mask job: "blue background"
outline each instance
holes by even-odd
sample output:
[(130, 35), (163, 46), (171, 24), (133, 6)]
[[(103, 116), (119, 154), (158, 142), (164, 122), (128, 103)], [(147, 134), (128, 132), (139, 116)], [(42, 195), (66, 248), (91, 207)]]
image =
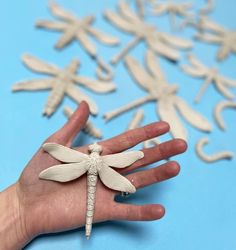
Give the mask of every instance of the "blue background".
[[(84, 229), (75, 230), (69, 232), (39, 237), (29, 244), (25, 249), (94, 249), (98, 250), (113, 249), (147, 249), (170, 250), (176, 249), (187, 250), (231, 250), (236, 249), (236, 201), (235, 196), (236, 190), (235, 179), (236, 175), (235, 160), (229, 161), (224, 160), (213, 164), (206, 164), (197, 157), (194, 150), (194, 146), (198, 139), (205, 135), (184, 122), (189, 134), (189, 150), (182, 156), (175, 157), (181, 164), (182, 170), (179, 176), (171, 180), (148, 187), (140, 191), (126, 201), (134, 203), (162, 203), (166, 208), (166, 214), (164, 218), (158, 221), (150, 222), (112, 222), (102, 223), (94, 226), (92, 237), (90, 241), (86, 241), (84, 235)], [(11, 86), (19, 80), (35, 78), (39, 76), (26, 69), (22, 64), (20, 59), (22, 54), (27, 52), (49, 62), (54, 63), (62, 67), (69, 63), (70, 59), (78, 57), (82, 63), (80, 74), (86, 76), (95, 77), (95, 64), (79, 45), (75, 42), (60, 52), (52, 48), (60, 34), (36, 29), (34, 25), (35, 21), (41, 18), (46, 19), (52, 19), (47, 7), (47, 1), (13, 0), (1, 1), (0, 16), (0, 28), (1, 32), (0, 47), (0, 109), (1, 125), (0, 136), (1, 140), (0, 177), (0, 189), (3, 190), (17, 180), (24, 167), (44, 140), (48, 136), (64, 124), (66, 119), (62, 113), (62, 105), (50, 119), (40, 116), (49, 92), (21, 93), (11, 93)], [(170, 83), (177, 83), (180, 87), (179, 95), (185, 98), (190, 105), (207, 117), (213, 123), (213, 130), (209, 137), (211, 143), (205, 148), (209, 154), (221, 150), (230, 150), (236, 153), (235, 127), (236, 121), (235, 110), (231, 109), (225, 110), (223, 114), (227, 128), (225, 132), (220, 131), (214, 122), (213, 113), (213, 108), (223, 97), (219, 95), (212, 85), (208, 88), (200, 104), (193, 104), (193, 99), (202, 82), (201, 79), (195, 79), (180, 72), (177, 66), (168, 62), (164, 59), (160, 59), (160, 63)], [(115, 76), (114, 81), (117, 86), (117, 92), (103, 96), (87, 92), (99, 105), (99, 116), (94, 121), (103, 131), (105, 139), (125, 130), (134, 112), (129, 112), (105, 124), (102, 118), (102, 114), (146, 94), (134, 83), (124, 67), (122, 62), (115, 69)], [(93, 13), (97, 18), (94, 26), (121, 38), (121, 45), (117, 47), (109, 47), (96, 43), (99, 53), (107, 61), (132, 38), (128, 35), (124, 34), (107, 23), (102, 17), (103, 10), (108, 8), (115, 9), (116, 1), (106, 0), (100, 1), (58, 0), (64, 7), (75, 11), (80, 17)], [(195, 42), (194, 53), (206, 64), (218, 66), (223, 74), (229, 77), (236, 78), (236, 57), (232, 55), (220, 64), (215, 61), (215, 57), (218, 46)], [(214, 11), (210, 16), (216, 21), (231, 29), (235, 28), (235, 18), (236, 2), (232, 0), (225, 1), (218, 0)], [(154, 102), (144, 106), (146, 116), (144, 124), (157, 120)], [(170, 30), (167, 17), (152, 18), (147, 21), (157, 24), (161, 30)], [(140, 44), (130, 53), (140, 61), (143, 61), (144, 45)], [(178, 35), (191, 38), (195, 32), (191, 29), (187, 29)], [(76, 104), (66, 98), (63, 103), (75, 108)], [(181, 63), (184, 63), (186, 54), (182, 53)], [(196, 5), (200, 6), (204, 1), (197, 1)]]

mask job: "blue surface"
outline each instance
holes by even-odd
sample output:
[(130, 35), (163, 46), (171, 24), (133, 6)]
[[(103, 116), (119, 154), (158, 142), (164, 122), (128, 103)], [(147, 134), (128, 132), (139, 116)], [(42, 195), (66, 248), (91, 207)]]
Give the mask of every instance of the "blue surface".
[[(194, 151), (194, 145), (203, 134), (186, 124), (190, 135), (188, 152), (182, 156), (174, 158), (181, 162), (182, 170), (177, 178), (141, 190), (127, 201), (135, 203), (162, 203), (166, 208), (166, 215), (162, 220), (151, 222), (135, 222), (103, 223), (94, 226), (92, 238), (88, 243), (85, 239), (83, 229), (53, 235), (43, 236), (36, 239), (25, 248), (30, 250), (49, 249), (94, 249), (98, 250), (117, 249), (199, 250), (236, 250), (236, 201), (235, 196), (236, 190), (235, 179), (236, 175), (235, 160), (229, 161), (223, 161), (213, 164), (206, 164), (198, 159)], [(52, 18), (48, 10), (46, 1), (37, 1), (23, 0), (19, 1), (7, 0), (1, 1), (0, 16), (0, 28), (1, 32), (0, 49), (0, 102), (1, 130), (0, 189), (2, 190), (17, 180), (24, 167), (44, 140), (48, 136), (61, 126), (66, 120), (62, 113), (62, 106), (50, 120), (40, 115), (49, 92), (21, 93), (11, 94), (11, 86), (19, 80), (33, 78), (38, 76), (25, 68), (19, 59), (23, 53), (28, 52), (42, 59), (63, 66), (67, 64), (71, 58), (78, 57), (82, 63), (80, 71), (81, 75), (94, 77), (95, 65), (76, 42), (59, 53), (52, 48), (60, 34), (34, 29), (34, 23), (38, 18)], [(178, 83), (180, 87), (179, 95), (183, 97), (197, 110), (207, 117), (214, 125), (213, 133), (209, 134), (211, 144), (205, 149), (209, 153), (224, 149), (228, 149), (236, 153), (235, 127), (236, 121), (235, 110), (226, 110), (223, 115), (227, 126), (226, 132), (221, 132), (214, 122), (212, 112), (216, 103), (223, 99), (213, 87), (209, 87), (200, 104), (195, 105), (192, 101), (201, 84), (201, 80), (192, 78), (181, 73), (177, 67), (161, 58), (161, 64), (170, 83)], [(106, 138), (122, 132), (132, 116), (133, 111), (121, 116), (105, 125), (102, 116), (105, 112), (120, 106), (145, 94), (132, 80), (121, 62), (116, 68), (115, 82), (118, 88), (117, 92), (104, 96), (88, 92), (99, 104), (100, 115), (94, 120), (97, 125), (103, 129)], [(115, 8), (116, 1), (94, 1), (62, 0), (57, 2), (69, 9), (73, 9), (80, 17), (93, 13), (97, 16), (96, 26), (121, 38), (122, 47), (130, 38), (108, 24), (102, 17), (101, 12), (107, 8)], [(215, 60), (215, 54), (219, 47), (196, 42), (193, 51), (199, 58), (207, 64), (219, 66), (222, 73), (229, 77), (236, 78), (236, 56), (231, 56), (219, 65)], [(232, 0), (225, 1), (217, 0), (215, 11), (211, 14), (212, 19), (230, 28), (235, 28), (235, 18), (236, 2)], [(97, 43), (99, 53), (107, 61), (118, 51), (120, 47), (110, 48)], [(157, 119), (155, 112), (155, 103), (144, 105), (146, 114), (145, 123), (151, 122)], [(169, 30), (167, 17), (156, 19), (151, 17), (148, 21), (157, 23), (164, 30)], [(130, 53), (139, 60), (143, 60), (144, 45), (140, 45)], [(183, 37), (191, 37), (194, 32), (190, 28), (183, 33)], [(68, 99), (62, 104), (69, 104), (74, 107), (77, 106)], [(185, 62), (184, 55), (181, 62)], [(128, 85), (129, 91), (125, 90)]]

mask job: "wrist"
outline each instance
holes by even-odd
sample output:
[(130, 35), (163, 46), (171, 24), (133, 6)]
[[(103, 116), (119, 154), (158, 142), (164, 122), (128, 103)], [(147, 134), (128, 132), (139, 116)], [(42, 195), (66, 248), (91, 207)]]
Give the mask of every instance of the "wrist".
[(0, 246), (0, 250), (11, 250), (22, 249), (31, 239), (30, 235), (27, 233), (24, 216), (21, 208), (20, 203), (17, 192), (17, 184), (14, 184), (2, 192), (0, 194), (0, 242), (1, 242)]

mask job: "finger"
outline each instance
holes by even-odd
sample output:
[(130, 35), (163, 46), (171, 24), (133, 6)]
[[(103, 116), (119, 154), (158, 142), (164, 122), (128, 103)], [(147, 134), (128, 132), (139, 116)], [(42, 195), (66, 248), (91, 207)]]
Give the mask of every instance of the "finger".
[(148, 221), (155, 220), (159, 219), (163, 217), (165, 213), (165, 210), (163, 206), (157, 204), (139, 205), (127, 204), (123, 204), (117, 203), (113, 210), (112, 209), (112, 214), (111, 216), (113, 220), (120, 220), (139, 221)]
[[(146, 140), (159, 136), (168, 132), (170, 128), (168, 123), (161, 121), (162, 122), (157, 122), (149, 124), (143, 127), (130, 130), (123, 133), (110, 139), (104, 141), (100, 143), (103, 147), (104, 149), (103, 154), (112, 154), (121, 152), (130, 148)], [(86, 147), (83, 147), (78, 149), (83, 152), (84, 152), (88, 151)]]
[(53, 141), (64, 145), (69, 146), (71, 145), (75, 137), (85, 125), (88, 119), (89, 115), (89, 109), (88, 104), (84, 101), (82, 101), (77, 109), (73, 114), (65, 125), (48, 139), (47, 141)]
[(132, 183), (137, 189), (140, 188), (169, 179), (175, 177), (180, 171), (180, 167), (178, 163), (174, 161), (170, 161), (170, 162), (165, 163), (158, 167), (135, 173), (126, 176)]
[(143, 149), (144, 157), (136, 162), (130, 166), (120, 171), (122, 173), (126, 173), (128, 172), (142, 167), (156, 162), (161, 160), (170, 158), (171, 157), (182, 153), (186, 151), (187, 147), (187, 143), (184, 140), (180, 139), (172, 139), (172, 140), (165, 142), (162, 143), (156, 146), (151, 148)]

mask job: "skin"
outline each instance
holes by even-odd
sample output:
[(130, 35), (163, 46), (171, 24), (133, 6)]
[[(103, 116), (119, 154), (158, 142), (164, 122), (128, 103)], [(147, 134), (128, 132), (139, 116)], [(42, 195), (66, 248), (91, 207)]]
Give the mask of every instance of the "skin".
[[(41, 180), (37, 177), (42, 170), (60, 163), (40, 148), (27, 165), (23, 171), (18, 181), (7, 189), (0, 193), (0, 240), (1, 244), (0, 249), (8, 250), (15, 249), (21, 249), (29, 242), (38, 235), (53, 232), (65, 231), (84, 226), (85, 222), (86, 206), (86, 175), (67, 183), (60, 183), (51, 181)], [(173, 139), (152, 148), (143, 149), (145, 157), (136, 162), (132, 165), (124, 169), (117, 170), (128, 178), (137, 189), (174, 177), (179, 173), (180, 169), (178, 162), (170, 161), (152, 169), (145, 170), (145, 166), (184, 152), (187, 147), (185, 141), (178, 139)], [(156, 204), (135, 205), (131, 204), (118, 203), (113, 199), (118, 192), (108, 189), (98, 180), (95, 207), (94, 223), (103, 221), (112, 220), (146, 221), (159, 219), (164, 216), (165, 211), (163, 206)], [(169, 125), (165, 122), (156, 122), (140, 128), (128, 131), (110, 139), (100, 142), (103, 148), (102, 155), (118, 153), (128, 149), (144, 141), (163, 134), (169, 132)], [(56, 142), (70, 148), (75, 137), (84, 126), (89, 116), (89, 109), (87, 103), (82, 102), (68, 122), (59, 130), (47, 139), (45, 142)], [(88, 153), (87, 145), (76, 149), (84, 153)], [(133, 173), (129, 171), (138, 169), (141, 171)]]

